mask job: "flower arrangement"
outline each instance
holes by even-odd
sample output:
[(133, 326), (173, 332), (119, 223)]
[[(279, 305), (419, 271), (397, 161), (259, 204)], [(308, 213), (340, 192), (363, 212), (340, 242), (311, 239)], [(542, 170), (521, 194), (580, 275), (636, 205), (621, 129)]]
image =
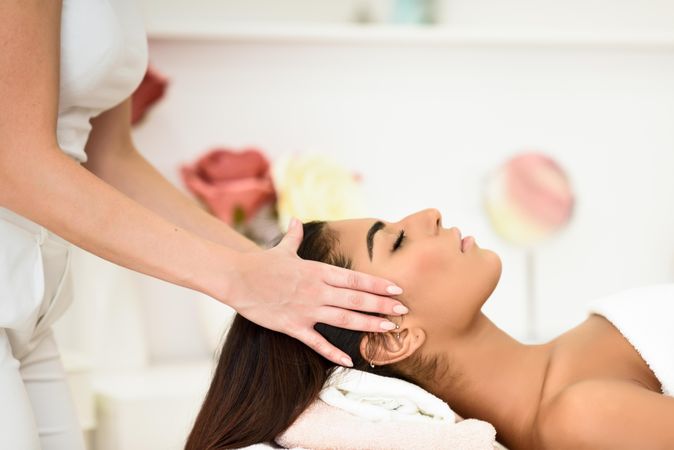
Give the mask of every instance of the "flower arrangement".
[(181, 169), (183, 180), (188, 189), (215, 215), (256, 242), (266, 244), (286, 230), (291, 216), (303, 221), (318, 220), (339, 220), (361, 215), (364, 209), (359, 178), (327, 156), (300, 154), (283, 156), (271, 163), (259, 149), (250, 148), (239, 151), (225, 148), (217, 148), (208, 152), (193, 164), (184, 165)]
[(321, 155), (296, 155), (279, 159), (274, 166), (272, 173), (278, 197), (277, 208), (279, 226), (284, 230), (291, 218), (295, 217), (303, 221), (318, 220), (339, 220), (361, 216), (364, 210), (360, 182), (360, 178), (335, 162), (331, 159)]
[[(237, 150), (226, 148), (216, 148), (209, 151), (193, 163), (184, 165), (180, 168), (183, 181), (189, 191), (196, 196), (210, 212), (256, 242), (262, 244), (267, 244), (287, 229), (291, 216), (303, 221), (318, 220), (338, 220), (362, 215), (364, 208), (360, 188), (359, 177), (326, 156), (300, 154), (284, 156), (271, 163), (260, 149), (252, 148)], [(164, 95), (169, 79), (150, 65), (144, 78), (132, 96), (132, 125), (141, 123), (146, 114)]]

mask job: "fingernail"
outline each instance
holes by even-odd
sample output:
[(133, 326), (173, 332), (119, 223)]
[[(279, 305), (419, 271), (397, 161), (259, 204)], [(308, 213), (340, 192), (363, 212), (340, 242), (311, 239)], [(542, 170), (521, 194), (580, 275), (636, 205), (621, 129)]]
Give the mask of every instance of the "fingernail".
[(393, 310), (395, 313), (402, 314), (406, 314), (409, 312), (408, 308), (403, 305), (399, 304), (399, 305), (394, 306)]
[(380, 327), (385, 330), (391, 330), (396, 328), (396, 326), (394, 323), (386, 321), (387, 322), (382, 322), (380, 323)]
[(342, 365), (348, 367), (353, 367), (353, 363), (351, 359), (347, 357), (342, 357), (340, 361), (341, 361)]
[(386, 289), (388, 293), (394, 295), (398, 295), (402, 294), (403, 290), (399, 287), (394, 285), (390, 285)]
[(296, 224), (298, 219), (297, 219), (294, 217), (293, 216), (290, 220), (288, 227), (289, 229), (294, 228)]

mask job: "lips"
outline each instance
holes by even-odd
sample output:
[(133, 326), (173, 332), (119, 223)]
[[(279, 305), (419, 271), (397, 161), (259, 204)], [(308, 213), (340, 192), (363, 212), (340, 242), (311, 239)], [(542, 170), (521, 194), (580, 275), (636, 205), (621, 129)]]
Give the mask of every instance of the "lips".
[(461, 251), (464, 252), (471, 246), (474, 244), (474, 237), (470, 236), (466, 236), (468, 237), (463, 238), (461, 242)]
[(454, 227), (455, 230), (458, 238), (459, 250), (463, 253), (471, 246), (474, 244), (475, 240), (473, 236), (462, 237), (461, 231), (456, 227)]

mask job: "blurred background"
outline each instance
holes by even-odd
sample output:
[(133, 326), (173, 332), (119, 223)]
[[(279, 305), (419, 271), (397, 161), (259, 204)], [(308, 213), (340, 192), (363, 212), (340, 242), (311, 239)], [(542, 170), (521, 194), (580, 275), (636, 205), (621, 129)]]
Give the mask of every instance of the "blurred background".
[[(630, 287), (674, 280), (674, 3), (667, 0), (336, 0), (140, 0), (149, 39), (150, 63), (161, 90), (133, 129), (137, 148), (173, 182), (210, 210), (214, 207), (186, 183), (184, 166), (193, 167), (208, 151), (256, 149), (266, 160), (274, 177), (278, 204), (294, 190), (310, 190), (295, 198), (318, 205), (332, 199), (330, 190), (317, 192), (303, 184), (316, 165), (352, 174), (358, 187), (331, 182), (343, 196), (336, 214), (372, 216), (394, 221), (428, 206), (440, 209), (445, 226), (456, 226), (502, 256), (503, 279), (483, 310), (498, 326), (525, 342), (543, 342), (583, 321), (590, 299)], [(91, 449), (181, 449), (209, 381), (215, 354), (232, 311), (204, 295), (127, 271), (82, 251), (76, 251), (73, 264), (77, 300), (56, 327)], [(303, 157), (318, 158), (307, 164), (294, 183), (287, 164)], [(286, 207), (285, 213), (312, 215), (325, 210), (297, 211), (297, 204)], [(270, 202), (256, 219), (266, 225), (264, 214), (278, 206)], [(538, 229), (535, 241), (516, 233)], [(270, 219), (283, 228), (283, 210)], [(281, 189), (278, 177), (288, 181)]]

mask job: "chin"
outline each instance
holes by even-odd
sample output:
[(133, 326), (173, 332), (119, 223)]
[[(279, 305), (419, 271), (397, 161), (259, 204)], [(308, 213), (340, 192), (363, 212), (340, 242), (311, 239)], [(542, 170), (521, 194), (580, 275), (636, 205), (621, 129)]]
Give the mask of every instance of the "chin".
[(488, 264), (491, 275), (493, 283), (492, 291), (494, 290), (500, 279), (502, 272), (502, 263), (501, 259), (498, 254), (490, 250), (484, 250), (486, 263)]

